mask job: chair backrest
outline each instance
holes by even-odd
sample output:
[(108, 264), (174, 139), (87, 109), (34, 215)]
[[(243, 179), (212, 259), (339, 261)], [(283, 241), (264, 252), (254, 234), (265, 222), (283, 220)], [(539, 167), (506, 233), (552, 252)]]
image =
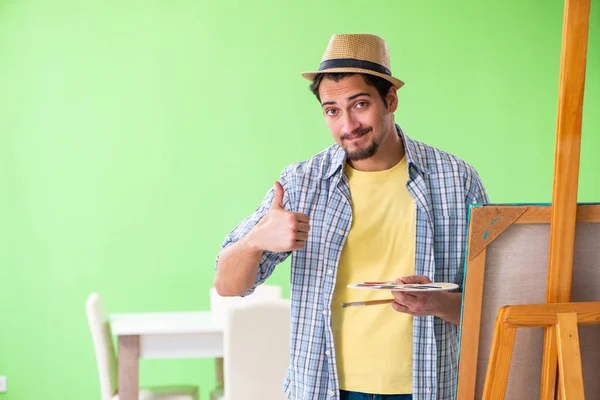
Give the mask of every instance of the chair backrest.
[(288, 399), (283, 390), (283, 384), (289, 365), (290, 341), (290, 301), (286, 299), (278, 299), (257, 302), (233, 307), (228, 311), (224, 331), (224, 400), (268, 400)]
[(282, 298), (282, 290), (280, 286), (262, 284), (264, 285), (259, 285), (251, 295), (243, 297), (238, 296), (224, 297), (219, 295), (214, 287), (210, 289), (210, 306), (213, 322), (220, 326), (224, 326), (227, 311), (233, 307), (260, 302), (266, 300), (274, 300)]
[(101, 400), (112, 400), (118, 389), (118, 374), (117, 361), (113, 344), (109, 320), (102, 297), (96, 293), (92, 293), (88, 298), (86, 302), (86, 311), (95, 352), (100, 382)]

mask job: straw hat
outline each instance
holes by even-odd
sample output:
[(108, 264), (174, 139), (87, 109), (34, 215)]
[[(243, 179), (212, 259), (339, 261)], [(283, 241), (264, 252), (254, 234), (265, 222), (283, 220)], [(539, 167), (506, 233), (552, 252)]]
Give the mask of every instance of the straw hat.
[(309, 81), (314, 81), (315, 77), (320, 73), (349, 72), (370, 74), (380, 77), (390, 82), (398, 89), (405, 84), (404, 82), (392, 76), (390, 69), (390, 60), (388, 50), (385, 41), (376, 35), (366, 34), (340, 34), (332, 36), (325, 52), (322, 58), (318, 72), (303, 72), (301, 75)]

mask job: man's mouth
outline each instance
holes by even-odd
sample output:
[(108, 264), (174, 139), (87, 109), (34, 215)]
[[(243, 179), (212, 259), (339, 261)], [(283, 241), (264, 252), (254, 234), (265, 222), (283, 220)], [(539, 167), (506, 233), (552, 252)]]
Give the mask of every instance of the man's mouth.
[(351, 142), (356, 141), (360, 139), (364, 136), (372, 131), (371, 127), (362, 129), (362, 130), (349, 135), (344, 135), (341, 139)]

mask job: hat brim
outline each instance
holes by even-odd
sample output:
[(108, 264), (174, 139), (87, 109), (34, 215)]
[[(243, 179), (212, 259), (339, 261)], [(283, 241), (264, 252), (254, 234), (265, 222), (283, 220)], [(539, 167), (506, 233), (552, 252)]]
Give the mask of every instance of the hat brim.
[(347, 67), (349, 68), (334, 68), (326, 69), (316, 72), (305, 72), (301, 73), (302, 77), (310, 81), (313, 82), (318, 74), (347, 72), (354, 73), (362, 73), (377, 76), (386, 80), (392, 83), (397, 89), (401, 88), (404, 84), (404, 82), (398, 79), (391, 76), (366, 69)]

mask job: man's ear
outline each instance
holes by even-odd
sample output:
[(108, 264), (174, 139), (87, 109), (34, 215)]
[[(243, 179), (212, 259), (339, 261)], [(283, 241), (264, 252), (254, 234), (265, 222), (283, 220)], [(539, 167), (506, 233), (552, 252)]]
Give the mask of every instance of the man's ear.
[(397, 90), (395, 86), (391, 86), (386, 97), (387, 102), (388, 106), (388, 111), (392, 113), (395, 112), (398, 106), (398, 103)]

